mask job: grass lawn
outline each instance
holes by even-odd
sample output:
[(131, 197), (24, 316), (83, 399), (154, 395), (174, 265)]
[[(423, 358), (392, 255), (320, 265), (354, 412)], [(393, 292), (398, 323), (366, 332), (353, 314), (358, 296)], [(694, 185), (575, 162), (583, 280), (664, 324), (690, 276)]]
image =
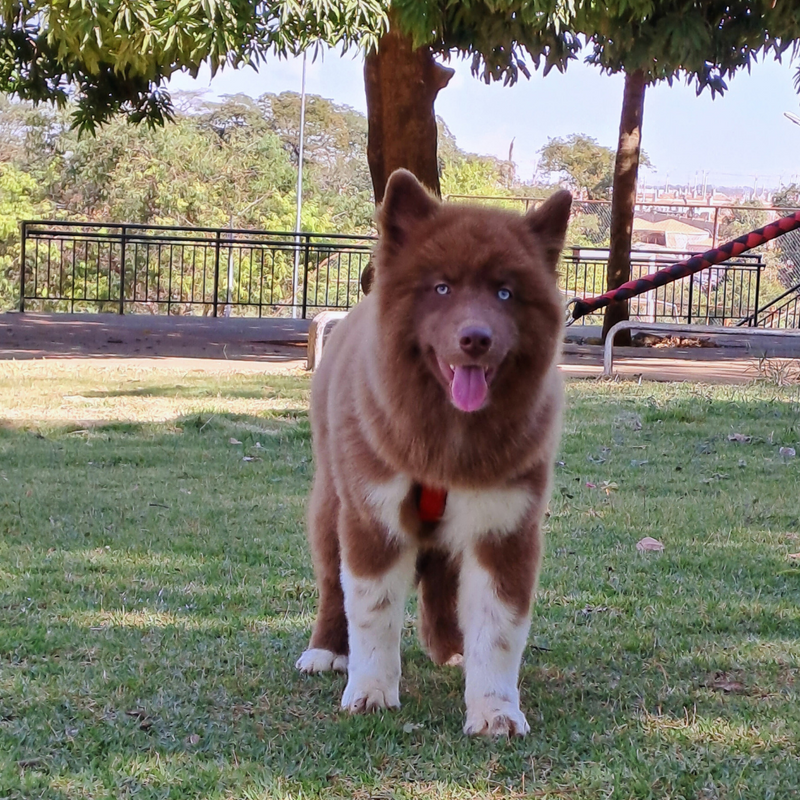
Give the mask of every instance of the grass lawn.
[[(402, 710), (353, 719), (338, 710), (344, 676), (299, 676), (292, 666), (310, 634), (315, 592), (303, 527), (304, 502), (312, 472), (305, 376), (210, 376), (84, 366), (66, 368), (0, 363), (0, 798), (421, 798), (526, 797), (580, 800), (599, 798), (791, 798), (800, 794), (800, 557), (800, 459), (779, 454), (780, 446), (800, 448), (799, 388), (726, 388), (624, 383), (572, 382), (551, 514), (541, 587), (522, 671), (522, 701), (533, 729), (527, 740), (469, 740), (462, 735), (462, 676), (456, 668), (436, 668), (424, 657), (414, 635), (411, 606), (403, 646)], [(648, 535), (663, 542), (664, 552), (638, 553), (635, 542)]]

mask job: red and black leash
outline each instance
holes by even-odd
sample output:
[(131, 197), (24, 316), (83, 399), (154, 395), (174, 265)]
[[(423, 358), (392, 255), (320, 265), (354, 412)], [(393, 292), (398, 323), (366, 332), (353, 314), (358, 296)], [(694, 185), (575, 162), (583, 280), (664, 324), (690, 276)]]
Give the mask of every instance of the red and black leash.
[(576, 299), (571, 301), (572, 308), (571, 312), (572, 322), (613, 302), (625, 300), (720, 263), (800, 227), (800, 210), (711, 250), (635, 280), (630, 281), (613, 290), (589, 299)]

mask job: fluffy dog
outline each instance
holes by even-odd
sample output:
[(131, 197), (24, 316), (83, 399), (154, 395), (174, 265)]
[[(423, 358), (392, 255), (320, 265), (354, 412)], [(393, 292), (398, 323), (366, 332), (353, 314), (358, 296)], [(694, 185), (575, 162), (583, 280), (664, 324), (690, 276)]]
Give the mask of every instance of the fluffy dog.
[(526, 216), (500, 210), (442, 203), (430, 196), (410, 173), (398, 170), (391, 176), (379, 217), (380, 237), (375, 255), (374, 290), (334, 329), (312, 386), (311, 413), (316, 469), (309, 507), (309, 534), (320, 596), (318, 614), (309, 646), (297, 662), (298, 670), (311, 673), (333, 669), (349, 672), (341, 706), (354, 713), (399, 706), (400, 640), (406, 597), (416, 578), (419, 590), (420, 638), (435, 663), (464, 662), (467, 734), (524, 735), (530, 728), (519, 706), (518, 673), (529, 627), (530, 608), (542, 554), (542, 520), (548, 501), (554, 457), (560, 433), (562, 386), (557, 369), (564, 313), (555, 270), (568, 223), (571, 195), (562, 190)]

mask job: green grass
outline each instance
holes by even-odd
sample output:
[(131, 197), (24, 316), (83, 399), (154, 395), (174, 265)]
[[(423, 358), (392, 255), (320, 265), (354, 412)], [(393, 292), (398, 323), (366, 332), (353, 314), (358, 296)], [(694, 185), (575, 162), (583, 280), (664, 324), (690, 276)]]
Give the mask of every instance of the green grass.
[[(491, 742), (462, 736), (462, 674), (427, 662), (413, 633), (411, 606), (403, 646), (402, 710), (352, 719), (338, 710), (343, 676), (299, 676), (292, 666), (310, 634), (315, 594), (302, 516), (312, 468), (306, 406), (309, 381), (303, 376), (209, 376), (81, 367), (70, 369), (0, 365), (0, 510), (0, 798), (470, 798), (474, 797), (601, 798), (790, 798), (800, 792), (800, 563), (788, 557), (800, 550), (799, 460), (779, 456), (778, 448), (800, 441), (800, 400), (797, 389), (572, 383), (549, 526), (547, 551), (522, 678), (523, 705), (533, 729), (527, 740)], [(634, 544), (646, 535), (664, 542), (663, 553), (638, 553)], [(733, 432), (753, 437), (747, 444), (727, 440)]]

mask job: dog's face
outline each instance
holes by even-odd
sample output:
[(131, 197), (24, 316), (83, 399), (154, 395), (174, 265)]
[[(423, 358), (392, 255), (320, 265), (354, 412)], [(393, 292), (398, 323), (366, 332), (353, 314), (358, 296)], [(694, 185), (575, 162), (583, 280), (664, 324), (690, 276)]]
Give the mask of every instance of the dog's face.
[(533, 377), (547, 369), (558, 347), (564, 308), (556, 282), (556, 262), (563, 243), (572, 199), (568, 192), (557, 192), (539, 209), (524, 216), (492, 209), (441, 204), (427, 193), (410, 173), (398, 171), (390, 178), (380, 216), (381, 234), (375, 285), (381, 314), (379, 326), (401, 361), (418, 364), (439, 385), (457, 410), (469, 414), (489, 407), (504, 390), (525, 391), (527, 373)]

